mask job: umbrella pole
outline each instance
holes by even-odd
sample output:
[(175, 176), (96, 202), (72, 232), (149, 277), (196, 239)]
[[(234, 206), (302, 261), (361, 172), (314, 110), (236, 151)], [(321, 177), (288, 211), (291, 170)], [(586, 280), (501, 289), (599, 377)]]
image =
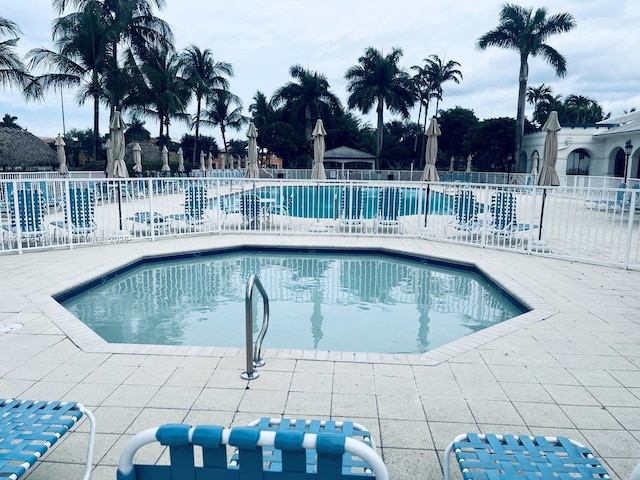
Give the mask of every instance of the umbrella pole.
[(425, 207), (424, 227), (426, 228), (427, 227), (427, 223), (429, 208), (430, 184), (427, 184), (426, 194)]
[(540, 241), (541, 239), (543, 223), (544, 207), (545, 207), (546, 195), (547, 194), (546, 189), (546, 187), (543, 191), (541, 209), (540, 223), (538, 240)]
[(122, 182), (118, 181), (118, 202), (119, 222), (119, 230), (121, 231), (123, 230), (122, 217), (121, 195), (121, 183)]

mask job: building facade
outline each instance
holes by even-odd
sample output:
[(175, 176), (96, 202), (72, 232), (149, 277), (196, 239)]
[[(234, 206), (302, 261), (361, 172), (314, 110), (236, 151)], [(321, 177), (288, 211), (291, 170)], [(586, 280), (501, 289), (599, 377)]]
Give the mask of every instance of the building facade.
[[(558, 133), (558, 157), (556, 168), (560, 177), (564, 178), (574, 175), (619, 177), (621, 182), (625, 176), (625, 166), (627, 170), (628, 183), (632, 179), (635, 184), (640, 177), (639, 161), (640, 153), (640, 112), (636, 111), (631, 113), (616, 117), (594, 124), (577, 124), (561, 125), (561, 129)], [(524, 136), (520, 160), (515, 167), (516, 171), (528, 173), (534, 171), (535, 157), (539, 158), (537, 168), (538, 172), (544, 160), (542, 157), (546, 132), (542, 131)], [(625, 146), (629, 142), (632, 147), (628, 159)]]

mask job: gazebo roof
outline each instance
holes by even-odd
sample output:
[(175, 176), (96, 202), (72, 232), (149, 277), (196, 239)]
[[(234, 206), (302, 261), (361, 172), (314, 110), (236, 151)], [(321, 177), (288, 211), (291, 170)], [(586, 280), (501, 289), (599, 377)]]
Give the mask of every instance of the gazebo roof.
[(56, 152), (49, 145), (39, 138), (27, 131), (19, 128), (0, 127), (0, 166), (7, 166), (13, 168), (19, 167), (55, 165), (57, 164)]
[(342, 146), (337, 148), (326, 151), (324, 155), (324, 160), (329, 161), (346, 160), (354, 162), (363, 161), (371, 161), (376, 159), (376, 156), (359, 150), (344, 146)]

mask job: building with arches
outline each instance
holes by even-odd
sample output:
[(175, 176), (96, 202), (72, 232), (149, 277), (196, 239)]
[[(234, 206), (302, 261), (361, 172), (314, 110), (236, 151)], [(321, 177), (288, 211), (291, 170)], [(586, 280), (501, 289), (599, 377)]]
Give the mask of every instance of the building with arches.
[[(640, 178), (640, 110), (593, 124), (565, 124), (558, 133), (558, 157), (556, 168), (561, 179), (566, 183), (566, 177), (574, 175), (619, 177), (621, 182), (625, 175), (625, 163), (627, 166), (628, 178), (636, 180)], [(516, 171), (529, 173), (533, 171), (536, 157), (539, 158), (537, 168), (538, 173), (544, 160), (542, 157), (546, 132), (542, 131), (524, 136), (521, 155), (514, 169)], [(632, 146), (627, 164), (625, 146), (628, 141)]]

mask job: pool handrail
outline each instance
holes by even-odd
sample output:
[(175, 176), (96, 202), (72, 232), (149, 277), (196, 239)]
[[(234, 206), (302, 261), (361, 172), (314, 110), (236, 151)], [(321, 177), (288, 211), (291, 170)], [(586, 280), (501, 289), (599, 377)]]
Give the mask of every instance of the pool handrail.
[[(263, 366), (265, 362), (261, 355), (262, 351), (262, 343), (265, 335), (268, 329), (269, 321), (269, 302), (267, 293), (259, 279), (255, 274), (251, 274), (247, 282), (245, 301), (246, 359), (246, 371), (241, 374), (241, 377), (246, 380), (253, 380), (259, 377), (259, 373), (255, 369), (256, 366)], [(257, 288), (263, 299), (263, 323), (256, 339), (255, 346), (253, 344), (253, 295), (254, 287)]]

